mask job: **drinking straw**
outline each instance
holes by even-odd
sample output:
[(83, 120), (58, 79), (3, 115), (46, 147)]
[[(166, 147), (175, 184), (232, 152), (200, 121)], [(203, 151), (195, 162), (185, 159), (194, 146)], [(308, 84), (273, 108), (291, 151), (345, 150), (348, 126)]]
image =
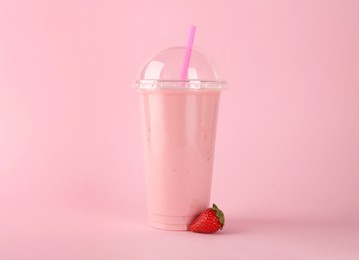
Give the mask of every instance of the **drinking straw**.
[(185, 80), (187, 79), (188, 69), (190, 61), (192, 49), (193, 44), (195, 35), (196, 27), (195, 25), (192, 25), (190, 29), (187, 45), (186, 47), (184, 61), (181, 76), (181, 80)]

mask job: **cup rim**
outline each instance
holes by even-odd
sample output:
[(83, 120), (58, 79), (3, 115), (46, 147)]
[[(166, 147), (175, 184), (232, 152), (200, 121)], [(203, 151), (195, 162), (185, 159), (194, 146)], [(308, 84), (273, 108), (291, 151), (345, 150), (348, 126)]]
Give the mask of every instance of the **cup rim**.
[(145, 90), (166, 89), (174, 89), (178, 90), (180, 89), (203, 90), (220, 90), (227, 89), (227, 81), (223, 80), (191, 80), (193, 79), (187, 80), (170, 80), (144, 79), (135, 81), (134, 88), (139, 89)]

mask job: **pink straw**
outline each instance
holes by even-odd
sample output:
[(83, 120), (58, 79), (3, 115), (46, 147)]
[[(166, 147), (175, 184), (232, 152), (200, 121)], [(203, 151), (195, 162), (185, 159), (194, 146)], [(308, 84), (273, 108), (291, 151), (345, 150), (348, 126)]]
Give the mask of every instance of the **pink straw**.
[(182, 72), (181, 76), (181, 80), (185, 80), (187, 79), (188, 69), (190, 61), (192, 49), (193, 44), (195, 35), (196, 27), (197, 26), (192, 25), (190, 29), (190, 31), (186, 48)]

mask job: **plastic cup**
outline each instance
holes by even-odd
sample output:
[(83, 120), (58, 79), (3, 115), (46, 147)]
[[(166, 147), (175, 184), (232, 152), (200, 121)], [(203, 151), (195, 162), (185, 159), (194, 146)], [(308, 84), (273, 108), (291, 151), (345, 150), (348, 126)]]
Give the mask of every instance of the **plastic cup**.
[(225, 86), (225, 82), (218, 79), (217, 73), (206, 57), (193, 49), (188, 71), (188, 80), (180, 80), (181, 67), (185, 48), (178, 47), (168, 49), (160, 53), (150, 60), (143, 69), (140, 78), (135, 84), (139, 94), (144, 148), (144, 166), (146, 178), (147, 204), (149, 215), (149, 222), (152, 227), (165, 230), (187, 230), (189, 225), (198, 215), (201, 211), (208, 207), (210, 201), (218, 109), (221, 92)]

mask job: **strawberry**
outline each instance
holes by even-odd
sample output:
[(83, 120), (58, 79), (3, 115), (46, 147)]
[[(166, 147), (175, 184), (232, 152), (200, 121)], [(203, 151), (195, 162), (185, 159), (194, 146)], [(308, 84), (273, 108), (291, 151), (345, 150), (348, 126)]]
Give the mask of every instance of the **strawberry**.
[(205, 210), (190, 224), (189, 229), (191, 231), (201, 233), (213, 233), (218, 231), (218, 230), (223, 228), (224, 224), (224, 215), (222, 211), (214, 204), (211, 208), (208, 208)]

